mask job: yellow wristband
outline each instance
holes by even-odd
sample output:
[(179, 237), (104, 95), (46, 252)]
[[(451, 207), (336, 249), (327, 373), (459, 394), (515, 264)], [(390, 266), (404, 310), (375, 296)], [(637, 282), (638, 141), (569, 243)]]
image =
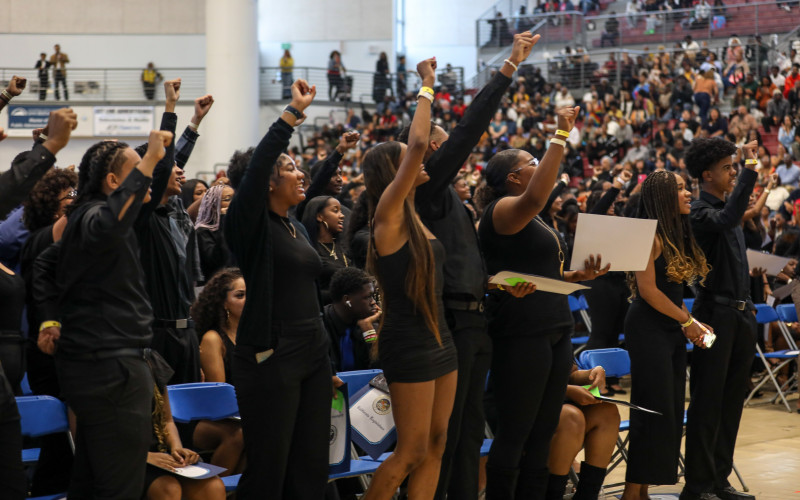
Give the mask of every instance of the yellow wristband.
[(420, 90), (418, 94), (417, 95), (417, 99), (423, 97), (427, 99), (428, 99), (432, 104), (434, 100), (434, 96), (433, 94), (423, 90)]
[(683, 323), (681, 323), (681, 327), (684, 328), (686, 328), (690, 326), (696, 320), (690, 315), (689, 314), (689, 319), (687, 322)]
[(571, 133), (566, 131), (559, 129), (554, 133), (558, 136), (561, 136), (567, 138), (569, 137), (570, 134)]
[(57, 321), (46, 321), (41, 323), (39, 331), (41, 332), (45, 329), (52, 327), (56, 327), (61, 328), (61, 323)]
[(746, 159), (745, 161), (745, 165), (756, 165), (758, 164), (758, 160), (756, 159)]
[(551, 144), (556, 144), (561, 146), (564, 147), (566, 146), (566, 142), (563, 140), (555, 138), (551, 138), (550, 141)]
[(427, 92), (433, 95), (435, 94), (433, 89), (429, 87), (423, 86), (422, 86), (420, 90), (422, 92)]
[(503, 286), (504, 285), (498, 284), (496, 284), (496, 286), (499, 290), (503, 291), (505, 290)]

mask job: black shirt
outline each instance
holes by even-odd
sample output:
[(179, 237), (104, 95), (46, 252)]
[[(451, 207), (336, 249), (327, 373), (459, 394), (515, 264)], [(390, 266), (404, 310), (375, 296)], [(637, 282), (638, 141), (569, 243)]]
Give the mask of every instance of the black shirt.
[(216, 272), (228, 266), (232, 265), (232, 260), (231, 255), (226, 243), (222, 229), (214, 230), (205, 227), (201, 227), (196, 230), (197, 245), (199, 250), (200, 263), (203, 275), (208, 282)]
[(452, 131), (448, 140), (426, 160), (425, 165), (431, 179), (416, 189), (415, 204), (422, 221), (444, 246), (446, 253), (444, 265), (444, 297), (465, 300), (483, 300), (487, 283), (486, 267), (481, 255), (471, 213), (458, 196), (452, 186), (452, 181), (485, 131), (512, 79), (498, 72), (476, 96), (459, 123)]
[(4, 219), (9, 212), (21, 204), (38, 181), (55, 163), (55, 156), (39, 142), (33, 146), (32, 150), (18, 157), (12, 163), (11, 168), (0, 175), (0, 220)]
[[(132, 226), (139, 213), (151, 180), (135, 168), (125, 179), (120, 187), (106, 198), (87, 202), (70, 214), (62, 240), (48, 247), (34, 262), (33, 279), (34, 297), (43, 320), (59, 320), (62, 324), (56, 357), (127, 347), (149, 347), (152, 337), (150, 327), (153, 317), (150, 301), (145, 288), (143, 271), (140, 261), (138, 240)], [(130, 198), (134, 198), (120, 221), (119, 215)]]
[(20, 264), (22, 275), (25, 281), (26, 287), (27, 318), (29, 331), (28, 332), (28, 338), (34, 340), (38, 339), (38, 331), (43, 319), (37, 316), (38, 309), (34, 305), (33, 282), (33, 266), (36, 259), (44, 250), (54, 243), (53, 236), (53, 224), (42, 228), (32, 232), (22, 248)]
[(705, 286), (698, 286), (701, 297), (704, 293), (722, 296), (734, 300), (747, 300), (749, 296), (750, 281), (744, 234), (741, 225), (742, 217), (748, 206), (750, 196), (757, 178), (757, 172), (743, 167), (735, 187), (727, 202), (719, 199), (705, 191), (701, 192), (699, 199), (693, 202), (690, 218), (695, 238), (705, 255), (711, 270), (705, 279)]
[[(256, 148), (238, 189), (229, 207), (224, 228), (226, 241), (241, 270), (248, 288), (248, 299), (245, 303), (237, 334), (237, 344), (262, 348), (275, 347), (277, 338), (271, 326), (274, 320), (303, 319), (318, 317), (320, 313), (315, 282), (320, 266), (317, 254), (302, 234), (302, 225), (296, 221), (290, 221), (299, 237), (293, 238), (279, 216), (269, 211), (269, 180), (279, 156), (288, 145), (293, 129), (283, 119), (277, 119)], [(293, 304), (288, 302), (299, 300), (303, 303)], [(292, 309), (281, 310), (284, 306)], [(315, 308), (312, 300), (317, 302)]]
[[(536, 275), (562, 280), (559, 250), (566, 252), (566, 243), (559, 232), (547, 227), (545, 222), (537, 216), (515, 235), (499, 235), (495, 230), (492, 218), (497, 199), (486, 208), (479, 230), (479, 236), (489, 274), (507, 271)], [(521, 336), (544, 335), (565, 327), (572, 327), (573, 321), (566, 295), (543, 292), (536, 292), (522, 298), (516, 298), (504, 291), (490, 290), (487, 305), (489, 320), (489, 332), (494, 336)]]
[[(323, 321), (327, 332), (331, 341), (330, 356), (334, 372), (353, 370), (363, 370), (371, 368), (370, 353), (373, 344), (368, 343), (364, 340), (363, 333), (357, 322), (351, 325), (346, 324), (337, 314), (333, 304), (329, 304), (324, 307), (323, 312)], [(352, 347), (352, 354), (353, 366), (342, 366), (342, 348), (345, 343), (343, 340), (345, 336), (349, 336)]]

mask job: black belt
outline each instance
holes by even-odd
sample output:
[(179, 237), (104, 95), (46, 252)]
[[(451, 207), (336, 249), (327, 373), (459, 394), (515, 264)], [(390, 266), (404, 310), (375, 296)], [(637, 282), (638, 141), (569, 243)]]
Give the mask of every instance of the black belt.
[(114, 358), (125, 357), (135, 357), (144, 358), (145, 348), (139, 348), (130, 347), (124, 348), (102, 350), (89, 353), (65, 354), (67, 353), (57, 354), (57, 356), (70, 361), (96, 361)]
[(168, 328), (185, 329), (194, 327), (194, 321), (190, 319), (165, 320), (161, 319), (154, 319), (152, 326), (155, 327)]
[(444, 299), (443, 303), (446, 308), (453, 310), (475, 312), (484, 312), (484, 305), (483, 301), (472, 301), (452, 299)]
[(744, 301), (731, 299), (723, 296), (715, 295), (704, 295), (697, 298), (701, 301), (711, 301), (717, 304), (723, 305), (741, 311), (753, 311), (756, 309), (751, 300)]

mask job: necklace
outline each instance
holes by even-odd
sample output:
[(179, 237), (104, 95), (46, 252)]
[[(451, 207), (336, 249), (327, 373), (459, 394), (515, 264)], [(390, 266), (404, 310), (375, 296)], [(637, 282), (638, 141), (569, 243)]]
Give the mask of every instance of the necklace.
[(282, 216), (280, 219), (283, 224), (287, 229), (292, 236), (292, 237), (296, 239), (296, 229), (291, 222), (291, 221), (287, 223)]
[[(328, 248), (323, 242), (319, 241), (317, 242), (328, 252), (329, 256), (333, 258), (334, 260), (338, 260), (338, 256), (336, 252), (335, 241), (332, 244), (331, 248)], [(349, 266), (347, 258), (343, 252), (342, 256), (345, 268)]]
[(560, 244), (560, 240), (554, 230), (549, 226), (537, 215), (534, 218), (537, 222), (550, 232), (556, 241), (558, 248), (558, 257), (560, 264), (560, 276), (563, 277), (564, 269), (565, 255)]

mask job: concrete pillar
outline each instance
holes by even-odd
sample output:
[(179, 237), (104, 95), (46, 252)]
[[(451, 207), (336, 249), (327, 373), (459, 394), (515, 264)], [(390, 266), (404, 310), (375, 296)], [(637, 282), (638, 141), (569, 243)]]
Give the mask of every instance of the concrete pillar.
[(204, 136), (202, 140), (206, 154), (207, 164), (202, 166), (203, 170), (211, 170), (214, 163), (227, 163), (234, 150), (255, 146), (260, 139), (259, 130), (259, 59), (257, 30), (258, 16), (258, 0), (206, 0), (206, 91), (214, 96), (215, 104), (198, 131)]

